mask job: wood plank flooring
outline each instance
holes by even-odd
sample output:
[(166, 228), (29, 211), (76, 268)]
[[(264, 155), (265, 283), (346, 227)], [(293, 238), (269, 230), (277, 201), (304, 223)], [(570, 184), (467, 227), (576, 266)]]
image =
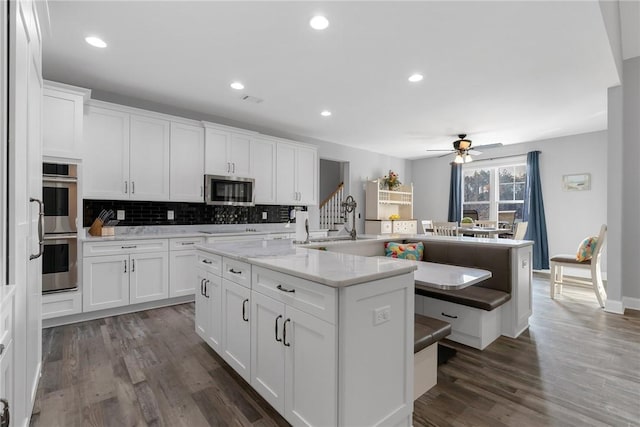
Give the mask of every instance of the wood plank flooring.
[[(458, 349), (458, 354), (438, 369), (438, 385), (415, 402), (414, 426), (640, 426), (640, 312), (629, 311), (623, 316), (604, 313), (598, 306), (591, 290), (565, 287), (565, 294), (554, 301), (548, 298), (548, 283), (537, 278), (534, 282), (534, 311), (530, 329), (517, 339), (500, 338), (482, 352), (448, 341), (444, 344)], [(43, 370), (30, 426), (190, 426), (279, 426), (288, 424), (194, 333), (193, 303), (47, 329), (43, 333)]]

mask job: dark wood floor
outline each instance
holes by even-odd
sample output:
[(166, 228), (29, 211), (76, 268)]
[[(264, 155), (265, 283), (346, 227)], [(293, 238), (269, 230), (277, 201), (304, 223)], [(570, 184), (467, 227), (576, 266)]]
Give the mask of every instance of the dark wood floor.
[[(438, 385), (415, 402), (414, 426), (640, 426), (640, 312), (629, 312), (624, 316), (605, 313), (599, 308), (591, 291), (565, 287), (565, 295), (554, 301), (548, 298), (548, 284), (536, 279), (534, 290), (534, 313), (529, 331), (516, 340), (502, 337), (481, 352), (446, 340), (445, 345), (457, 348), (458, 354), (438, 369)], [(194, 305), (187, 304), (48, 329), (43, 332), (43, 371), (31, 426), (97, 426), (263, 426), (288, 424), (193, 332)]]

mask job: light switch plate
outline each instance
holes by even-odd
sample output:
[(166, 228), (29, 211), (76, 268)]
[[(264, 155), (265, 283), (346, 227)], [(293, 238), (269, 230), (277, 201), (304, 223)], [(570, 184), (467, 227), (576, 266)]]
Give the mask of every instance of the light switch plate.
[(267, 220), (267, 212), (265, 211), (263, 212), (262, 213), (262, 218), (263, 220)]
[(170, 220), (174, 220), (174, 211), (172, 210), (168, 210), (167, 213), (167, 219)]
[(125, 210), (117, 210), (117, 215), (116, 219), (119, 220), (125, 220)]

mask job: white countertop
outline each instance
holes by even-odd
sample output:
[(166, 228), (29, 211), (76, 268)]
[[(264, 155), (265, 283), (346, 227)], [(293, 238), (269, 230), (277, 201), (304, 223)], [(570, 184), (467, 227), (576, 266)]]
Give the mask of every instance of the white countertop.
[(412, 272), (418, 268), (414, 265), (409, 263), (390, 262), (372, 257), (367, 257), (305, 248), (295, 245), (289, 240), (265, 240), (263, 241), (249, 241), (203, 244), (195, 247), (204, 251), (244, 261), (259, 266), (333, 287), (344, 287)]

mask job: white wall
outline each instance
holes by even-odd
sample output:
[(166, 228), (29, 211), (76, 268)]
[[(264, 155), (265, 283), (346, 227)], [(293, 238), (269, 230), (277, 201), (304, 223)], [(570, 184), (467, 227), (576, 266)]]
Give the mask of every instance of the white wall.
[[(486, 151), (483, 155), (474, 157), (474, 165), (481, 164), (480, 159), (522, 154), (535, 150), (541, 151), (540, 166), (550, 255), (562, 253), (575, 254), (578, 245), (584, 237), (598, 234), (601, 225), (607, 222), (607, 131), (603, 131), (506, 146)], [(412, 167), (415, 198), (414, 215), (419, 219), (446, 220), (448, 208), (451, 157), (414, 160)], [(562, 190), (562, 178), (564, 174), (591, 173), (591, 191), (567, 192)], [(603, 260), (603, 270), (606, 271), (606, 248)]]

